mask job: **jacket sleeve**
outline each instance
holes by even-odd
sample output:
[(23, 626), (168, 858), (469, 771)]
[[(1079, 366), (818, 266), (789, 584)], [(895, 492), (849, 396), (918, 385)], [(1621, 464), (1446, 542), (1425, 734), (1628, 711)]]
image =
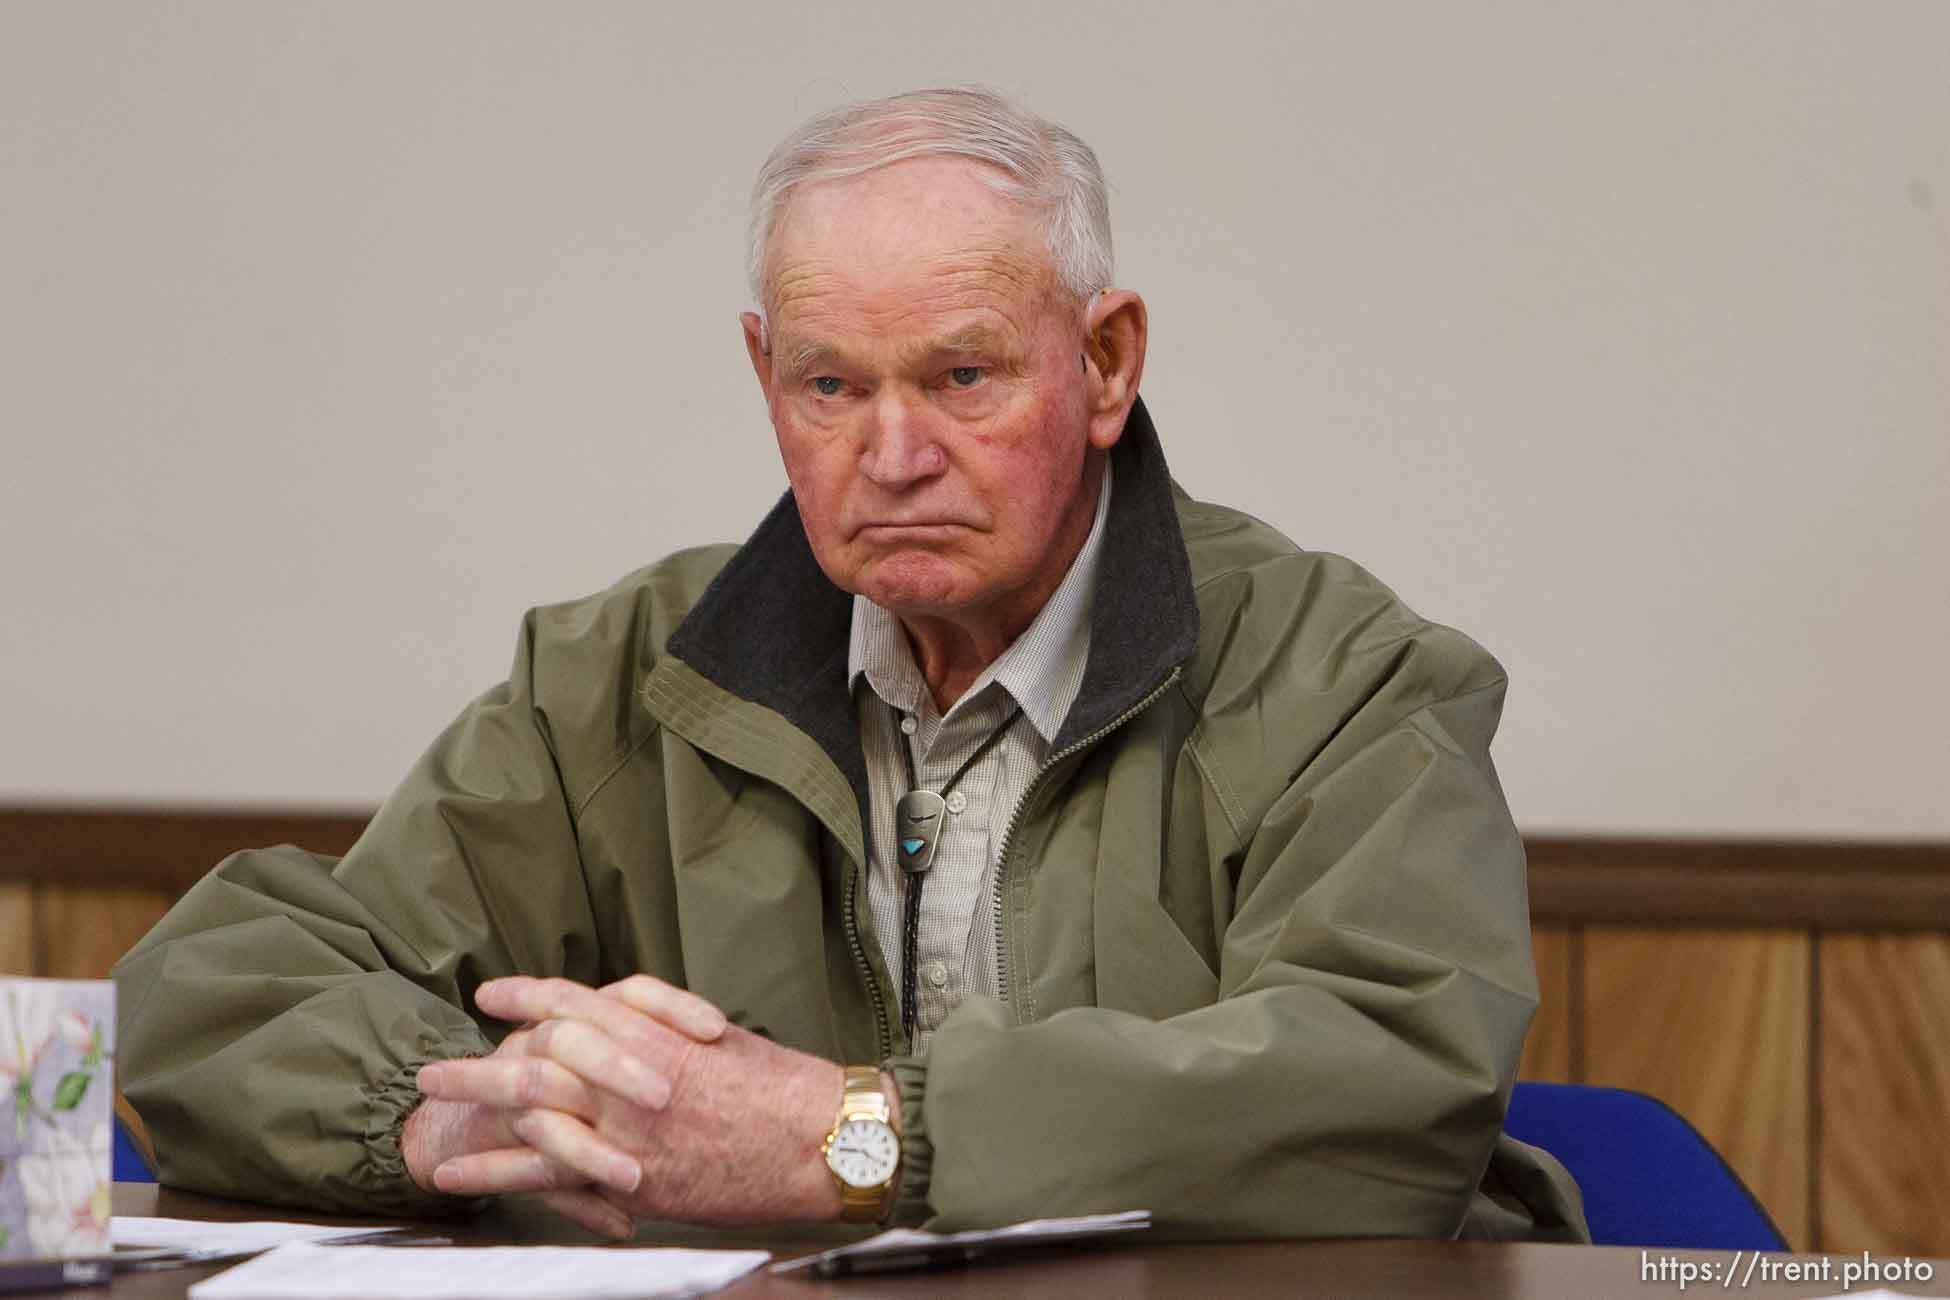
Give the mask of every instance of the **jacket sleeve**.
[[(970, 1001), (937, 1032), (928, 1062), (896, 1061), (915, 1172), (903, 1180), (902, 1215), (946, 1230), (1023, 1218), (1149, 1208), (1159, 1235), (1203, 1238), (1389, 1236), (1451, 1237), (1462, 1231), (1495, 1146), (1534, 998), (1522, 848), (1487, 756), (1504, 688), (1501, 678), (1400, 711), (1379, 726), (1348, 722), (1340, 737), (1363, 736), (1350, 752), (1332, 744), (1294, 777), (1230, 854), (1235, 902), (1223, 926), (1215, 1001), (1159, 1021), (1103, 1007), (1068, 1008), (1037, 1022), (1012, 1027), (1000, 1003)], [(1537, 1223), (1535, 1230), (1577, 1238), (1582, 1225)]]
[(518, 970), (595, 981), (595, 940), (572, 821), (543, 720), (532, 707), (528, 682), (530, 635), (524, 635), (510, 682), (475, 701), (431, 747), (346, 856), (337, 862), (290, 846), (235, 854), (198, 883), (118, 965), (121, 1085), (154, 1137), (163, 1181), (205, 1192), (304, 1207), (362, 1212), (421, 1212), (462, 1203), (422, 1193), (407, 1175), (399, 1150), (399, 1130), (419, 1098), (413, 1074), (429, 1060), (487, 1053), (506, 1027), (476, 1023), (464, 1009), (480, 981)]

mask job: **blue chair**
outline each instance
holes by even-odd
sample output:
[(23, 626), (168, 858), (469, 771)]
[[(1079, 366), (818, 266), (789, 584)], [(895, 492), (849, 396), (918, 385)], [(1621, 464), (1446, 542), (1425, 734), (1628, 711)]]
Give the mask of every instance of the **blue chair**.
[(1619, 1088), (1541, 1083), (1518, 1083), (1513, 1092), (1504, 1127), (1511, 1137), (1549, 1151), (1574, 1175), (1583, 1193), (1585, 1210), (1595, 1244), (1721, 1250), (1786, 1250), (1786, 1242), (1758, 1200), (1696, 1129), (1668, 1106), (1649, 1095)]
[(136, 1127), (141, 1122), (118, 1091), (114, 1100), (115, 1115), (112, 1158), (113, 1180), (117, 1182), (157, 1182), (156, 1173), (146, 1149), (146, 1140), (138, 1138)]

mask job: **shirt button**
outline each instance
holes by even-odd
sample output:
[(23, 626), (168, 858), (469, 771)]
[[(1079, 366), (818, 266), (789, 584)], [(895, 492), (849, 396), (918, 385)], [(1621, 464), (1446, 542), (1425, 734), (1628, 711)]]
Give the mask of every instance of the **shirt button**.
[(945, 988), (948, 982), (948, 972), (944, 963), (937, 961), (932, 961), (922, 966), (922, 973), (929, 985), (938, 990)]
[(916, 719), (911, 715), (907, 715), (902, 718), (900, 726), (903, 733), (911, 736), (917, 731), (918, 725)]
[(961, 814), (967, 806), (967, 798), (965, 794), (959, 791), (949, 793), (945, 801), (947, 809), (954, 814)]

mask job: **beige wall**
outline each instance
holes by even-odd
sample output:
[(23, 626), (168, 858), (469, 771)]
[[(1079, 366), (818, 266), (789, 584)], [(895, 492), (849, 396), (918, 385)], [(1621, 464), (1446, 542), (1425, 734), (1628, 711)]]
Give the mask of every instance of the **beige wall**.
[(1950, 572), (1950, 8), (1941, 4), (1331, 5), (836, 3), (800, 7), (467, 3), (5, 3), (0, 5), (0, 798), (367, 804), (456, 709), (504, 670), (522, 607), (591, 590), (676, 545), (740, 536), (783, 485), (737, 341), (744, 189), (771, 141), (798, 116), (842, 99), (946, 80), (997, 83), (1092, 139), (1116, 182), (1121, 281), (1148, 294), (1156, 328), (1145, 388), (1182, 482), (1370, 565), (1427, 614), (1474, 632), (1515, 677), (1500, 756), (1512, 801), (1530, 829), (1950, 836), (1943, 786)]

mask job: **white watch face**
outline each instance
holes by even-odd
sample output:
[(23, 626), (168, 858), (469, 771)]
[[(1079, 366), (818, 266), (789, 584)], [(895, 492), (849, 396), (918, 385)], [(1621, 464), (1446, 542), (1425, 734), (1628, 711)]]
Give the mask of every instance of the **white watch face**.
[(826, 1161), (836, 1176), (849, 1185), (863, 1189), (882, 1186), (890, 1181), (897, 1167), (900, 1153), (899, 1141), (890, 1126), (873, 1119), (852, 1119), (841, 1125), (834, 1134), (826, 1154)]

